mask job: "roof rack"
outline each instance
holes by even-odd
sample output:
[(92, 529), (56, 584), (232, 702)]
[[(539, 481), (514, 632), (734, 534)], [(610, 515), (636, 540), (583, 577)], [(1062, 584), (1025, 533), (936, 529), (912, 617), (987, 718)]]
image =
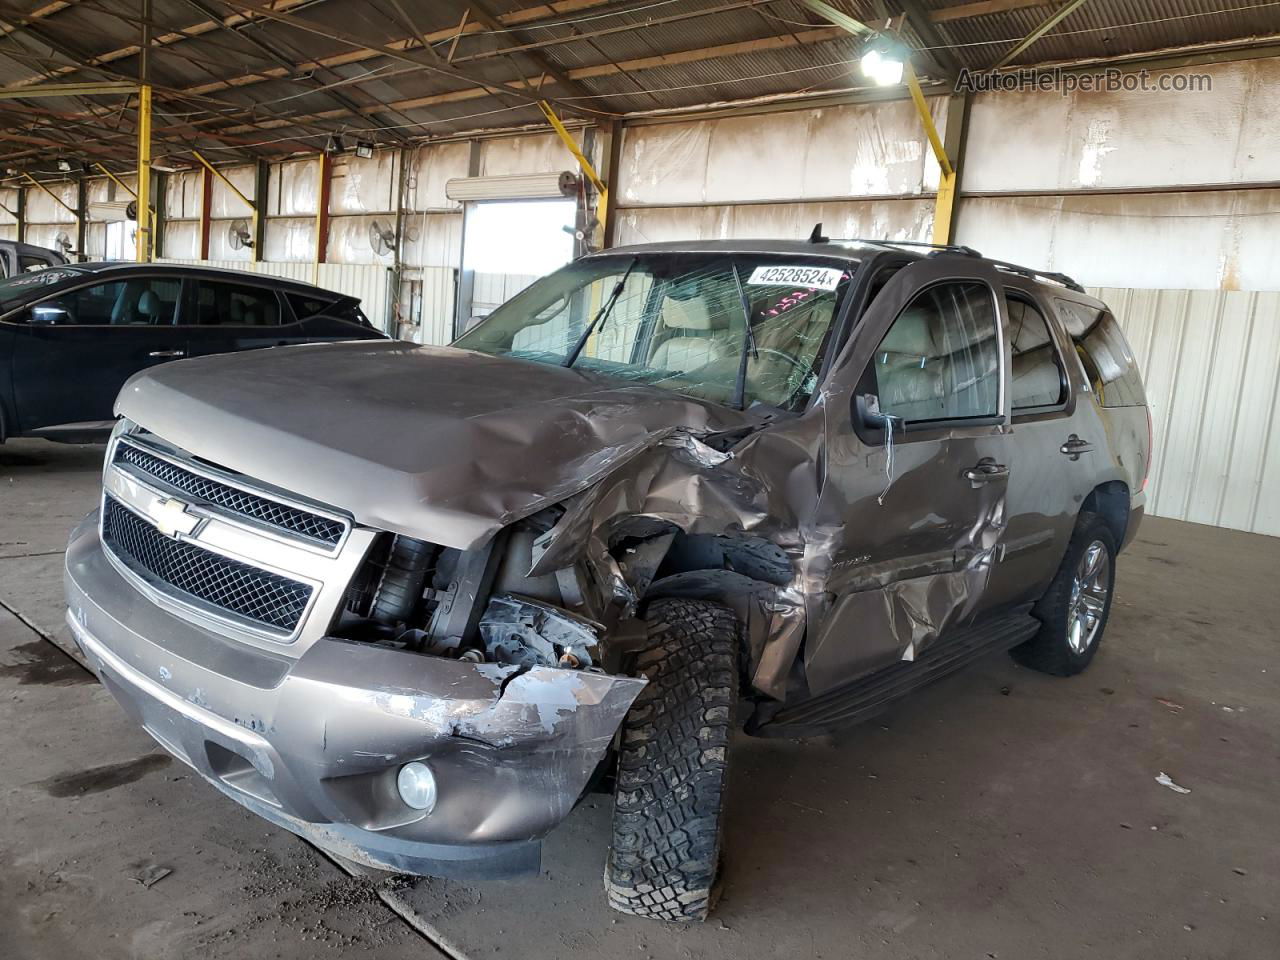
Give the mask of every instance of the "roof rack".
[(1034, 279), (1046, 279), (1058, 283), (1067, 288), (1080, 293), (1086, 292), (1083, 286), (1065, 273), (1039, 270), (999, 260), (989, 260), (997, 268), (1018, 275)]
[(832, 241), (865, 243), (885, 246), (929, 249), (931, 256), (941, 253), (954, 253), (986, 260), (998, 269), (1030, 278), (1046, 279), (1060, 284), (1074, 291), (1084, 293), (1084, 287), (1065, 273), (1038, 270), (1004, 261), (986, 258), (977, 250), (969, 246), (950, 244), (936, 244), (917, 241), (872, 239), (866, 238), (830, 238), (822, 234), (822, 222), (815, 225), (809, 239), (810, 243), (824, 243)]
[(948, 244), (937, 244), (914, 241), (877, 239), (852, 237), (828, 237), (822, 234), (822, 223), (818, 222), (815, 226), (808, 239), (809, 243), (826, 243), (834, 240), (838, 242), (849, 242), (871, 244), (882, 246), (891, 246), (917, 248), (926, 248), (935, 252), (949, 252), (976, 257), (982, 257), (980, 252), (968, 246)]

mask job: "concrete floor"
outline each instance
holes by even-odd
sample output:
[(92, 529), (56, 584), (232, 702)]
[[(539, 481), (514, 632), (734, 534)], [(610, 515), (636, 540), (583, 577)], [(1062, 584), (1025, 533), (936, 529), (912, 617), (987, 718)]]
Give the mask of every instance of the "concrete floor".
[[(801, 743), (740, 739), (734, 747), (724, 897), (711, 923), (693, 929), (636, 921), (607, 911), (600, 886), (610, 810), (603, 796), (585, 804), (547, 841), (542, 877), (476, 886), (427, 879), (408, 884), (345, 874), (302, 842), (257, 820), (162, 756), (100, 688), (40, 635), (61, 636), (60, 555), (68, 527), (95, 503), (101, 449), (19, 441), (0, 447), (0, 929), (0, 958), (414, 956), (557, 958), (645, 957), (1118, 958), (1267, 958), (1280, 957), (1280, 698), (1276, 624), (1280, 622), (1280, 540), (1152, 518), (1122, 561), (1109, 637), (1088, 673), (1071, 681), (1044, 677), (993, 656), (848, 734)], [(1176, 792), (1155, 779), (1163, 772), (1190, 793)]]

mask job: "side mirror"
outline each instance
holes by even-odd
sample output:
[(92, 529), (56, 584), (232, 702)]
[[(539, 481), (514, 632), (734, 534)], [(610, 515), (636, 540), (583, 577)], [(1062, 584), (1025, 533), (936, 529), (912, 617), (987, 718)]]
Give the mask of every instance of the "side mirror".
[(885, 429), (887, 422), (887, 417), (880, 411), (879, 399), (877, 395), (868, 393), (860, 393), (855, 395), (854, 404), (854, 414), (858, 422), (870, 429)]
[(29, 313), (29, 322), (34, 324), (47, 325), (67, 325), (73, 322), (71, 315), (64, 307), (56, 304), (44, 304), (31, 307)]

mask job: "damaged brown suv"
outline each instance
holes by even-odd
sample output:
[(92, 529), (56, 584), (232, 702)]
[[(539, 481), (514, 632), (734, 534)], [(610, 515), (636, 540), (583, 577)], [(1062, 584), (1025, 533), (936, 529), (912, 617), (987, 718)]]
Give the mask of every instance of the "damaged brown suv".
[(616, 803), (605, 880), (610, 903), (622, 911), (675, 921), (706, 917), (719, 859), (722, 801), (731, 735), (740, 717), (754, 735), (802, 736), (858, 721), (920, 685), (995, 649), (1051, 674), (1074, 675), (1094, 657), (1108, 618), (1117, 554), (1139, 526), (1151, 446), (1142, 383), (1114, 317), (1070, 279), (988, 260), (968, 249), (822, 239), (807, 241), (722, 241), (626, 247), (583, 258), (532, 285), (446, 349), (382, 341), (300, 346), (170, 363), (134, 377), (117, 400), (121, 421), (107, 449), (101, 507), (74, 531), (67, 556), (68, 620), (88, 660), (123, 707), (165, 747), (237, 802), (335, 852), (391, 871), (473, 877), (538, 869), (540, 841), (590, 789), (612, 784)]

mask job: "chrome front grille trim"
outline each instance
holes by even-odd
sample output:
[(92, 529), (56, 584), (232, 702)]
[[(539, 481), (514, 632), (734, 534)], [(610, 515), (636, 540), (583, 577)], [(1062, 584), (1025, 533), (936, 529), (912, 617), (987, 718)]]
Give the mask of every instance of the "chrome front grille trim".
[(143, 439), (126, 436), (117, 443), (111, 453), (111, 465), (134, 475), (148, 485), (171, 492), (183, 500), (224, 514), (227, 519), (245, 524), (283, 538), (307, 544), (330, 553), (337, 552), (351, 527), (350, 519), (317, 505), (305, 503), (276, 491), (257, 486), (227, 471), (222, 471)]
[[(152, 603), (221, 637), (296, 656), (325, 633), (343, 605), (347, 588), (378, 531), (356, 526), (350, 518), (246, 478), (214, 469), (156, 437), (120, 430), (108, 447), (103, 479), (100, 526), (106, 558)], [(225, 559), (224, 569), (240, 570), (236, 563), (263, 574), (303, 585), (310, 589), (306, 606), (295, 620), (252, 619), (201, 598), (202, 590), (187, 591), (147, 572), (129, 558), (119, 543), (113, 545), (104, 525), (110, 498), (162, 535)], [(341, 522), (344, 530), (338, 544), (327, 544), (219, 505), (140, 469), (119, 454), (127, 445), (198, 475), (204, 475), (255, 496)]]

